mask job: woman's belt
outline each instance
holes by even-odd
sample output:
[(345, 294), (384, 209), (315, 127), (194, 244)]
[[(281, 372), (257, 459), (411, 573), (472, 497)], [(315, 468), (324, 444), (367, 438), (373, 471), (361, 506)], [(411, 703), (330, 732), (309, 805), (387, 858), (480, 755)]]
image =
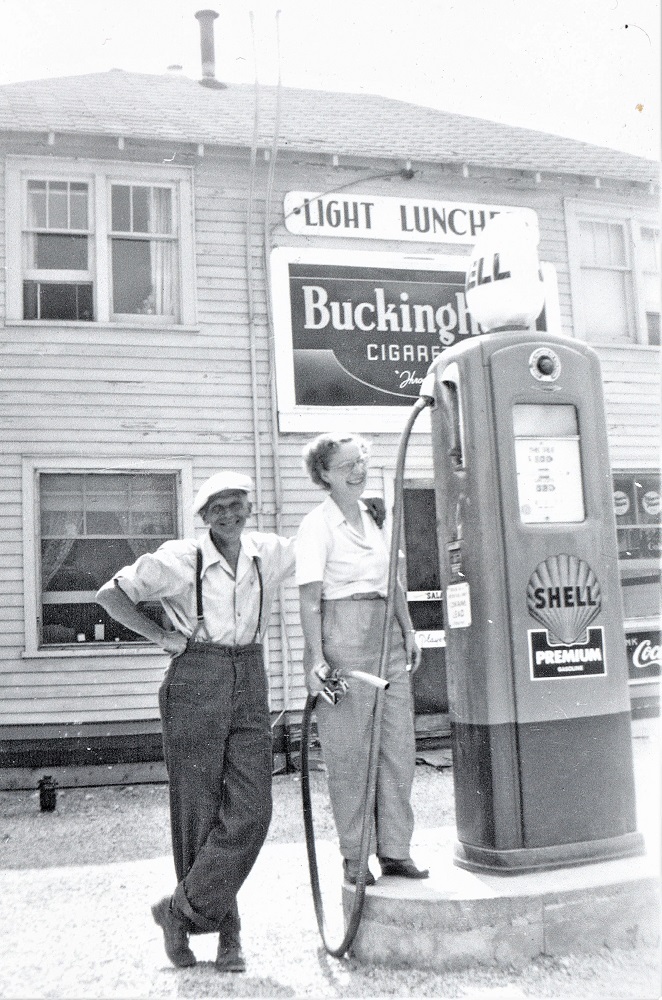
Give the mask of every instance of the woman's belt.
[(375, 591), (363, 592), (336, 598), (324, 598), (323, 601), (332, 601), (349, 600), (353, 601), (368, 600), (386, 600), (385, 596)]

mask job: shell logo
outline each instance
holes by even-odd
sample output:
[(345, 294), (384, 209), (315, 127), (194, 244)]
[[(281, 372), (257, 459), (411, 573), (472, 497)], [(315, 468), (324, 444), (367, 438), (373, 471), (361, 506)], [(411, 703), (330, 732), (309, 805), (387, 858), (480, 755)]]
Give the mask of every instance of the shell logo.
[(526, 597), (528, 610), (532, 617), (544, 625), (556, 640), (568, 646), (583, 636), (587, 628), (601, 610), (601, 592), (600, 585), (593, 571), (587, 562), (575, 556), (564, 554), (549, 557), (538, 565), (529, 580)]

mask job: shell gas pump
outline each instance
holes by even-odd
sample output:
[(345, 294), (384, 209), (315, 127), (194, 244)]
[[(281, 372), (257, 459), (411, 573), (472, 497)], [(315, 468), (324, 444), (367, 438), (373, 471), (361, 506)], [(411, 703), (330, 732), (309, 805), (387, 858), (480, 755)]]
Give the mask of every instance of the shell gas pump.
[(505, 214), (492, 219), (474, 248), (466, 280), (467, 303), (483, 333), (445, 351), (432, 365), (424, 386), (434, 397), (431, 417), (439, 558), (445, 599), (447, 660), (457, 825), (455, 864), (470, 869), (504, 873), (546, 869), (643, 853), (643, 839), (636, 829), (627, 662), (602, 382), (597, 354), (585, 344), (564, 337), (535, 333), (535, 320), (542, 310), (544, 294), (537, 253), (537, 233), (515, 215)]

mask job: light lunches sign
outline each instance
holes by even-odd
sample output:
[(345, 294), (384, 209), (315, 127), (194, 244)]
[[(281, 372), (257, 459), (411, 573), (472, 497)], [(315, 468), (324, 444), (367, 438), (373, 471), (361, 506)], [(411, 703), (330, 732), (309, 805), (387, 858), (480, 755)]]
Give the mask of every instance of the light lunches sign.
[(284, 222), (288, 231), (298, 235), (336, 236), (405, 241), (424, 241), (430, 243), (473, 244), (491, 218), (504, 212), (515, 212), (537, 223), (536, 214), (532, 209), (448, 201), (400, 198), (383, 196), (330, 194), (326, 195), (312, 192), (290, 191), (284, 196)]
[[(467, 309), (464, 287), (468, 257), (444, 255), (433, 256), (288, 248), (280, 247), (271, 252), (271, 286), (276, 344), (276, 368), (280, 430), (351, 429), (391, 432), (401, 429), (430, 364), (444, 349), (481, 331)], [(537, 327), (559, 331), (559, 321), (553, 269), (545, 265), (547, 299)], [(416, 423), (424, 430), (423, 417)]]

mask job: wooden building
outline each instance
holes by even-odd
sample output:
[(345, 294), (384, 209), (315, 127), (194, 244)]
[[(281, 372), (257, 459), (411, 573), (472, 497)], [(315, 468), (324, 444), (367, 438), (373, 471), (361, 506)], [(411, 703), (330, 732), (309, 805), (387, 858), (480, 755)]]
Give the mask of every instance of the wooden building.
[[(473, 240), (492, 213), (509, 209), (536, 213), (546, 280), (545, 327), (596, 345), (603, 367), (633, 679), (633, 697), (652, 705), (659, 674), (659, 399), (659, 164), (621, 152), (378, 97), (269, 87), (224, 86), (208, 75), (201, 83), (176, 74), (144, 75), (117, 71), (0, 86), (0, 408), (2, 483), (0, 490), (0, 768), (148, 759), (158, 741), (157, 691), (167, 659), (109, 620), (93, 602), (94, 591), (118, 568), (167, 538), (194, 534), (191, 500), (202, 480), (223, 466), (256, 478), (254, 526), (290, 535), (320, 496), (301, 468), (301, 446), (316, 432), (337, 426), (365, 433), (374, 446), (370, 490), (390, 502), (399, 432), (430, 360), (444, 347), (476, 331), (463, 299), (463, 268)], [(427, 652), (417, 694), (420, 729), (445, 716), (441, 602), (427, 599), (439, 587), (431, 540), (431, 448), (424, 428), (412, 436), (406, 471), (407, 584)], [(276, 724), (297, 719), (305, 698), (296, 589), (290, 584), (282, 592), (268, 636), (271, 709)]]

